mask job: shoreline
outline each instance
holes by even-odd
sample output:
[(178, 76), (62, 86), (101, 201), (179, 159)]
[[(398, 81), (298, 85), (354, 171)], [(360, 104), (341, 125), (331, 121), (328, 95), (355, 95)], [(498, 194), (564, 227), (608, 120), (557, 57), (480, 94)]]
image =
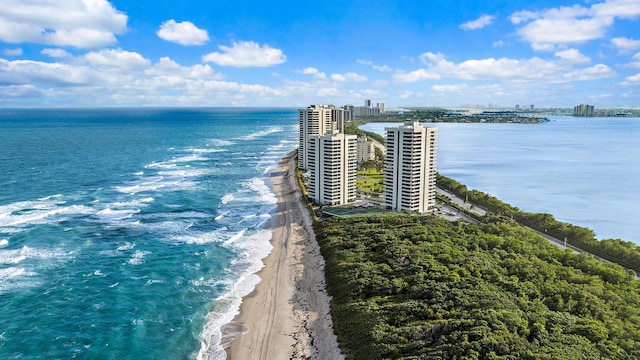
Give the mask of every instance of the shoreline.
[(243, 298), (239, 313), (232, 321), (222, 327), (222, 345), (229, 359), (343, 359), (334, 333), (324, 275), (324, 261), (314, 235), (310, 216), (302, 200), (295, 173), (295, 163), (296, 149), (284, 156), (268, 178), (268, 183), (278, 199), (277, 209), (268, 222), (268, 228), (272, 229), (272, 252), (263, 260), (264, 266), (257, 274), (261, 280), (250, 294)]

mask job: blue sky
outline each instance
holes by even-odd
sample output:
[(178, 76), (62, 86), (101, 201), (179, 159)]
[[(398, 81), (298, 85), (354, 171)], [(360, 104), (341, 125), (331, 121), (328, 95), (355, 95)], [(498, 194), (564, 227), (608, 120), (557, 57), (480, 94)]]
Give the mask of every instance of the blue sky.
[(431, 1), (315, 1), (195, 0), (191, 1), (141, 0), (4, 0), (0, 12), (0, 107), (187, 106), (275, 106), (300, 107), (315, 103), (361, 105), (366, 98), (387, 103), (387, 107), (416, 106), (457, 106), (468, 104), (526, 105), (567, 107), (586, 102), (600, 107), (630, 107), (640, 105), (640, 0), (466, 1), (435, 0)]

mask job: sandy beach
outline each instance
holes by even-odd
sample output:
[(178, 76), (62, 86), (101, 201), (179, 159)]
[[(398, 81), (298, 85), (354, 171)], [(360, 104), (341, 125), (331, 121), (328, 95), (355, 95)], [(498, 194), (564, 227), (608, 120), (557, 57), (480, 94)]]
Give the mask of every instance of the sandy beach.
[(269, 182), (279, 199), (277, 211), (270, 220), (270, 226), (273, 230), (272, 251), (264, 260), (265, 266), (258, 274), (261, 281), (250, 295), (244, 298), (239, 314), (232, 323), (223, 328), (223, 332), (233, 333), (243, 328), (247, 333), (234, 339), (226, 349), (229, 359), (345, 359), (340, 352), (333, 330), (329, 306), (329, 298), (325, 291), (324, 262), (313, 232), (311, 218), (301, 199), (301, 195), (295, 176), (295, 150), (285, 156), (270, 177)]

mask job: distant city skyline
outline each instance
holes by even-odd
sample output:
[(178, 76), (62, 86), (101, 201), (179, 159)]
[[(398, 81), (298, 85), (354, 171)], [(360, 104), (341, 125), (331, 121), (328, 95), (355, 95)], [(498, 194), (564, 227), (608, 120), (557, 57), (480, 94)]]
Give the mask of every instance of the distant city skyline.
[(460, 107), (464, 104), (499, 104), (504, 107), (525, 106), (571, 108), (577, 104), (591, 104), (599, 108), (627, 108), (640, 106), (640, 0), (541, 0), (502, 2), (464, 1), (407, 1), (297, 2), (292, 1), (258, 2), (242, 0), (224, 3), (196, 0), (191, 2), (103, 0), (61, 0), (54, 2), (42, 0), (5, 0), (0, 11), (0, 107), (261, 106), (298, 108), (310, 104), (363, 104), (366, 99), (381, 99), (388, 108), (422, 106)]

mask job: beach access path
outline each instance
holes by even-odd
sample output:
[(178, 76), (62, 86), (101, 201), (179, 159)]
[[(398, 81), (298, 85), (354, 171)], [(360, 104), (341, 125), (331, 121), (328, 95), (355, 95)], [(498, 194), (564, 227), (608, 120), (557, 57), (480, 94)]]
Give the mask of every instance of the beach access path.
[(326, 292), (324, 272), (324, 261), (314, 235), (310, 215), (303, 200), (296, 178), (295, 159), (297, 152), (293, 151), (284, 157), (268, 179), (278, 198), (277, 210), (270, 220), (270, 226), (273, 230), (272, 244), (273, 250), (264, 261), (265, 266), (258, 274), (261, 280), (252, 293), (243, 299), (239, 315), (234, 320), (232, 325), (243, 324), (247, 333), (233, 340), (227, 350), (228, 359), (246, 360), (251, 359), (345, 359), (340, 351), (333, 329), (329, 303), (330, 299)]

